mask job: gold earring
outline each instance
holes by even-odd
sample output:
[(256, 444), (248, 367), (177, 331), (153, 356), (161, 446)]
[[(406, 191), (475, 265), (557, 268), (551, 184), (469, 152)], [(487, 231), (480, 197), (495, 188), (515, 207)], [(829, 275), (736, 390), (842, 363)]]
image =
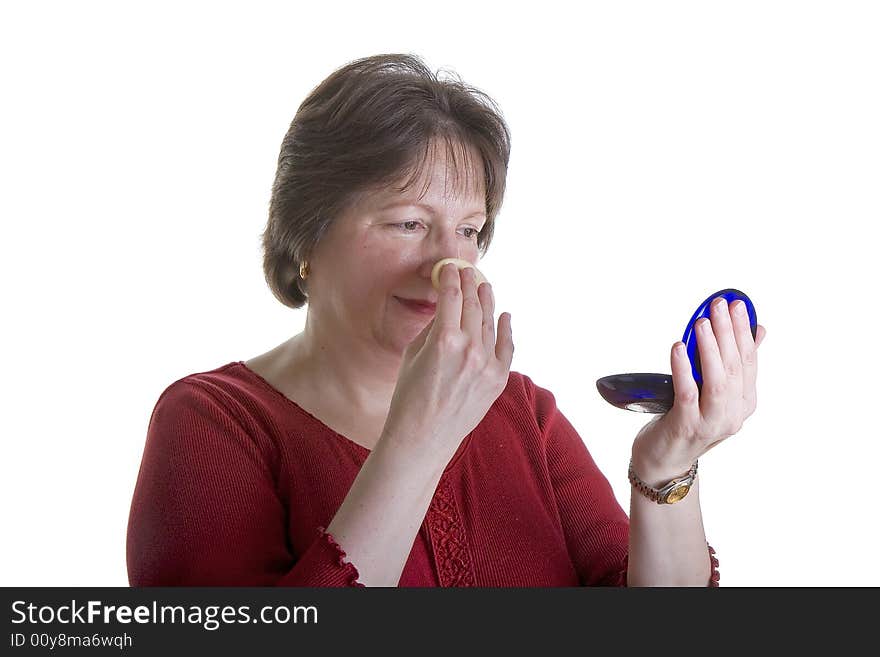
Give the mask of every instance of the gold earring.
[(309, 265), (307, 261), (305, 261), (300, 265), (300, 269), (299, 271), (301, 279), (306, 280), (309, 274)]

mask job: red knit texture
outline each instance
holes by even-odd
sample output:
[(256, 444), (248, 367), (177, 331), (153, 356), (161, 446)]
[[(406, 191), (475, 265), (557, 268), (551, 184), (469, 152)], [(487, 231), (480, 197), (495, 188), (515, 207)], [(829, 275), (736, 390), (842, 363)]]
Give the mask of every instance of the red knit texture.
[[(325, 528), (330, 524), (370, 451), (331, 429), (239, 361), (178, 379), (163, 391), (152, 412), (130, 512), (127, 539), (127, 567), (131, 586), (361, 586), (358, 570)], [(506, 388), (477, 427), (464, 440), (444, 471), (401, 575), (399, 586), (529, 587), (595, 585), (626, 586), (628, 518), (577, 432), (556, 406), (554, 395), (521, 373), (511, 372)], [(710, 546), (713, 572), (710, 585), (718, 585), (717, 560)]]

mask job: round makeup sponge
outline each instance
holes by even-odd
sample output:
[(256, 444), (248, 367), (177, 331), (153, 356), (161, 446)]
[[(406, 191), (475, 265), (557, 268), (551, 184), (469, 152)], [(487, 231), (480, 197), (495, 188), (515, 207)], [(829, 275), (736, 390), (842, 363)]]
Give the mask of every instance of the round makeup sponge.
[(436, 263), (433, 268), (431, 276), (433, 287), (439, 291), (440, 286), (440, 282), (439, 278), (442, 267), (449, 263), (455, 264), (460, 270), (466, 268), (472, 268), (475, 273), (476, 285), (477, 289), (481, 283), (488, 282), (484, 275), (471, 263), (465, 260), (457, 258), (444, 258)]

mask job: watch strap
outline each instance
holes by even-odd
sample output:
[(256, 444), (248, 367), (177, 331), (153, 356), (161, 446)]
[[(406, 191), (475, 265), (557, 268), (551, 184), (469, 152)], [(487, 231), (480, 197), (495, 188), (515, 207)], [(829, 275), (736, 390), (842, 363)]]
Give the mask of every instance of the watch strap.
[(655, 488), (647, 484), (638, 477), (635, 473), (632, 458), (629, 464), (628, 473), (628, 477), (631, 484), (644, 495), (650, 499), (660, 504), (668, 503), (666, 499), (669, 491), (668, 489), (673, 485), (685, 482), (690, 486), (697, 475), (698, 461), (695, 461), (688, 472), (683, 476), (675, 478), (664, 484), (659, 488)]

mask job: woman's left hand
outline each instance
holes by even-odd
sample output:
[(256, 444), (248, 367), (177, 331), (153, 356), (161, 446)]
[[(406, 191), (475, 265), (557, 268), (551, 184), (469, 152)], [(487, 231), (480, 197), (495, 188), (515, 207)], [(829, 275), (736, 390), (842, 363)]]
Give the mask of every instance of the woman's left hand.
[(658, 480), (680, 475), (688, 470), (694, 461), (725, 439), (737, 433), (756, 407), (757, 349), (766, 335), (766, 329), (759, 324), (753, 340), (744, 302), (737, 300), (728, 308), (727, 301), (720, 297), (711, 303), (710, 320), (704, 317), (695, 323), (695, 327), (703, 381), (700, 392), (691, 372), (691, 365), (682, 343), (676, 342), (671, 357), (674, 392), (674, 405), (668, 412), (653, 419), (641, 429), (633, 444), (633, 458), (636, 470), (643, 479), (654, 478)]

